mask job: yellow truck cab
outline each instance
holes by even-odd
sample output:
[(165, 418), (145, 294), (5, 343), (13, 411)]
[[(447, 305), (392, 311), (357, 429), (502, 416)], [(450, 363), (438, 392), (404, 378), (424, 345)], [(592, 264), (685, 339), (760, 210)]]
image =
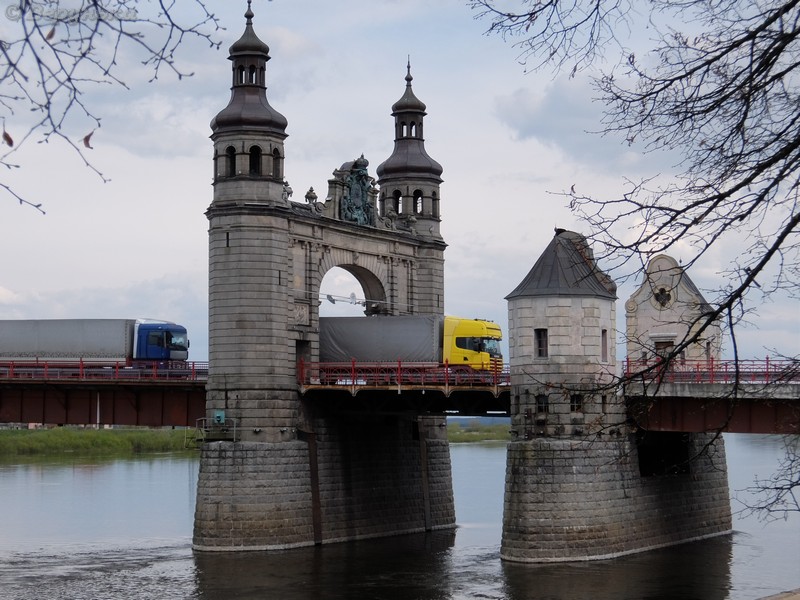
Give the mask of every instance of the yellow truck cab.
[(501, 328), (495, 323), (491, 321), (446, 316), (444, 322), (443, 349), (443, 360), (453, 366), (466, 365), (478, 370), (503, 370), (503, 359), (500, 347), (502, 336)]

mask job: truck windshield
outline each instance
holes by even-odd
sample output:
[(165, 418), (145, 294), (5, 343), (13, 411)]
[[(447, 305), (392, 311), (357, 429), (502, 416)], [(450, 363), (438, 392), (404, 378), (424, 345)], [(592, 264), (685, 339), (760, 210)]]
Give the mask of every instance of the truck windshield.
[(185, 332), (177, 331), (166, 331), (166, 338), (167, 348), (171, 350), (181, 350), (185, 351), (188, 347), (187, 342), (187, 335)]
[(502, 357), (499, 340), (491, 338), (482, 338), (483, 346), (485, 351), (489, 353), (490, 356), (495, 357)]

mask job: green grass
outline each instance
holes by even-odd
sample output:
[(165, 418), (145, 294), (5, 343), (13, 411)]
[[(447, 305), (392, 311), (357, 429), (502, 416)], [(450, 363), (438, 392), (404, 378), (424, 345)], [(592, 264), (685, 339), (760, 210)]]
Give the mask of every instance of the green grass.
[(66, 452), (97, 455), (102, 454), (134, 454), (183, 450), (185, 435), (184, 430), (138, 428), (134, 429), (85, 429), (69, 427), (59, 427), (50, 429), (28, 430), (0, 430), (0, 457), (58, 454)]
[[(86, 455), (131, 455), (147, 453), (181, 451), (185, 449), (185, 430), (136, 428), (132, 429), (94, 429), (71, 427), (58, 427), (49, 429), (27, 430), (0, 429), (0, 458), (7, 458), (17, 456), (41, 456), (71, 453)], [(447, 429), (448, 441), (454, 443), (493, 441), (505, 441), (510, 439), (508, 424), (492, 425), (482, 425), (476, 422), (463, 427), (457, 423), (449, 423)]]
[(505, 424), (482, 425), (476, 422), (463, 427), (458, 423), (449, 423), (447, 429), (448, 437), (448, 441), (452, 443), (469, 442), (494, 441), (505, 441), (510, 440), (509, 425)]

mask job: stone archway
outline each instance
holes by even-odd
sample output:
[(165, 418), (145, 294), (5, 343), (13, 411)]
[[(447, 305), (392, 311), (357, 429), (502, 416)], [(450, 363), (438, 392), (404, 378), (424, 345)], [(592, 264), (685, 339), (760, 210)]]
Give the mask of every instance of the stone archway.
[[(369, 316), (383, 314), (388, 304), (384, 284), (374, 273), (358, 265), (344, 264), (332, 268), (325, 272), (320, 274), (320, 303), (324, 306), (326, 300), (334, 302), (349, 302), (358, 305), (358, 309), (349, 310), (348, 314)], [(338, 280), (343, 280), (351, 283), (359, 292), (346, 291), (337, 286)], [(324, 314), (325, 310), (320, 310), (320, 315)]]

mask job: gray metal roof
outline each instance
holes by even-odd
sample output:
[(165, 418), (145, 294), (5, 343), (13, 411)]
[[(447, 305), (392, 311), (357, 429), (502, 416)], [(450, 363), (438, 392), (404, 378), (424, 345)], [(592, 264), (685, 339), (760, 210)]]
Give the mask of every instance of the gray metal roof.
[[(426, 107), (414, 94), (411, 83), (413, 79), (411, 75), (409, 62), (407, 67), (406, 86), (404, 94), (392, 107), (392, 114), (395, 118), (396, 139), (392, 155), (377, 167), (376, 171), (379, 181), (401, 178), (419, 178), (441, 183), (442, 166), (427, 153), (422, 135), (422, 125)], [(415, 122), (417, 126), (416, 132), (401, 135), (399, 124), (403, 122)]]
[(506, 298), (545, 296), (589, 296), (612, 299), (616, 299), (616, 285), (608, 276), (598, 268), (586, 239), (581, 234), (557, 228), (555, 236), (524, 279)]
[[(234, 83), (229, 104), (212, 119), (210, 126), (214, 133), (221, 129), (237, 131), (255, 130), (278, 135), (281, 139), (287, 137), (286, 130), (288, 123), (286, 117), (271, 106), (267, 100), (265, 83), (247, 80), (241, 81), (234, 76)], [(235, 73), (237, 68), (249, 69), (258, 66), (265, 72), (266, 64), (270, 59), (268, 46), (258, 38), (253, 28), (252, 20), (254, 15), (248, 2), (248, 8), (245, 14), (246, 24), (244, 34), (230, 47), (229, 56)]]
[(251, 53), (264, 54), (269, 61), (269, 49), (268, 45), (258, 38), (253, 28), (252, 21), (254, 15), (248, 1), (248, 7), (245, 14), (246, 22), (245, 30), (243, 34), (229, 49), (229, 54), (231, 57), (243, 54), (253, 54)]

